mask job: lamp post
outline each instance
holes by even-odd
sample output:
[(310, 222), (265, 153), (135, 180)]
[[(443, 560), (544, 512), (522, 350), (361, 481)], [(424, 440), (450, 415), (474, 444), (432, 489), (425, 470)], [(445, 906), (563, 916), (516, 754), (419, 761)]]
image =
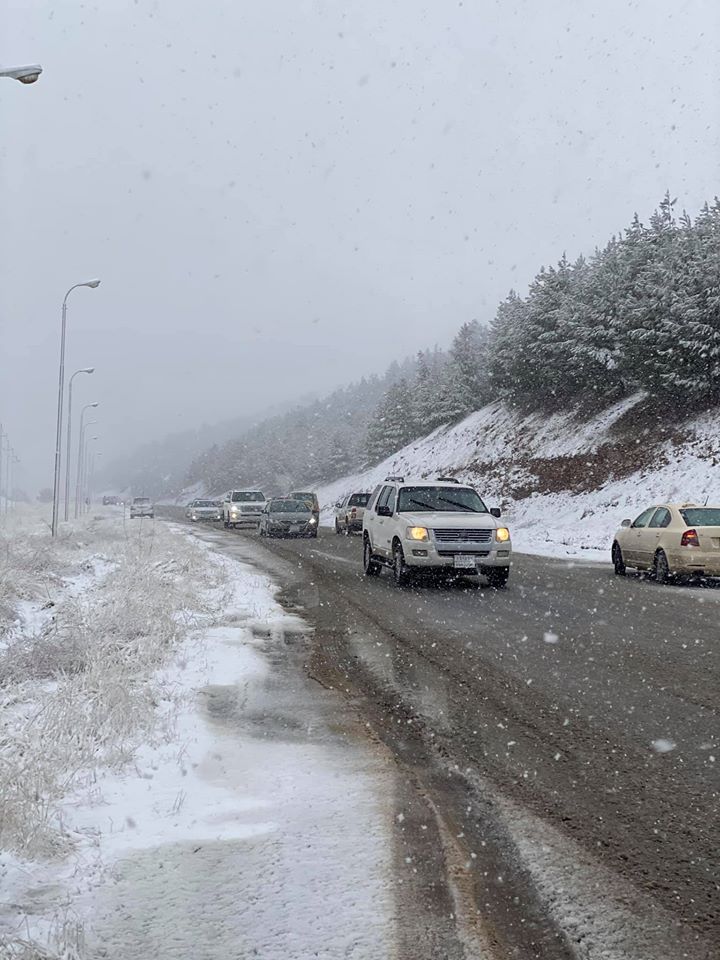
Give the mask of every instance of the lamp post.
[(95, 279), (73, 285), (66, 293), (62, 305), (61, 339), (60, 354), (56, 438), (52, 514), (51, 533), (53, 537), (57, 536), (59, 513), (59, 506), (61, 455), (64, 382), (65, 349), (66, 331), (67, 302), (70, 292), (79, 287), (97, 288), (101, 280)]
[[(5, 471), (4, 485), (5, 493), (4, 502), (2, 505), (2, 513), (7, 517), (9, 505), (10, 464), (14, 455), (14, 451), (9, 442), (9, 437), (6, 432), (4, 435), (5, 447), (5, 459), (4, 463)], [(0, 474), (0, 486), (2, 486), (3, 479)], [(2, 443), (2, 437), (0, 437), (0, 447)]]
[(87, 367), (75, 371), (70, 378), (68, 390), (67, 438), (66, 443), (66, 465), (65, 488), (64, 511), (64, 519), (67, 523), (69, 517), (70, 474), (71, 442), (72, 412), (72, 386), (75, 376), (82, 373), (89, 374), (94, 373), (94, 367)]
[(89, 490), (90, 455), (89, 444), (99, 439), (99, 436), (88, 437), (85, 444), (84, 468), (83, 473), (83, 512), (85, 512), (87, 505), (88, 507), (87, 501)]
[(4, 511), (6, 518), (9, 512), (11, 473), (11, 466), (15, 456), (14, 448), (11, 447), (8, 439), (7, 444), (6, 453), (7, 453), (5, 465), (5, 492)]
[(97, 420), (90, 420), (84, 424), (84, 414), (87, 409), (95, 408), (99, 405), (98, 401), (93, 403), (87, 404), (82, 408), (80, 422), (80, 432), (78, 448), (78, 459), (76, 476), (75, 499), (75, 507), (74, 516), (76, 520), (80, 512), (80, 503), (82, 484), (83, 461), (84, 449), (84, 433), (86, 427), (97, 422)]
[(38, 64), (9, 67), (0, 67), (0, 78), (4, 77), (14, 79), (24, 84), (31, 84), (37, 81), (42, 71), (42, 66)]
[(98, 451), (93, 451), (90, 461), (90, 465), (88, 477), (87, 491), (87, 498), (90, 506), (93, 498), (94, 487), (95, 467), (96, 457), (102, 457), (102, 452)]

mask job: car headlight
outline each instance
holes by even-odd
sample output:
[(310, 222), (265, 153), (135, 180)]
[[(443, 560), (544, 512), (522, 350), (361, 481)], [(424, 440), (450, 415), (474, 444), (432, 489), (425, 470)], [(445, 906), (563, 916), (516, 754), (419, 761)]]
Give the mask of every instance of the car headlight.
[(418, 541), (427, 541), (429, 537), (427, 528), (423, 527), (409, 527), (407, 530), (407, 538)]
[(313, 525), (317, 523), (317, 521), (315, 517), (312, 517), (309, 521), (310, 524)]
[(495, 537), (498, 542), (506, 542), (510, 540), (510, 532), (508, 528), (504, 527), (498, 527), (495, 532)]

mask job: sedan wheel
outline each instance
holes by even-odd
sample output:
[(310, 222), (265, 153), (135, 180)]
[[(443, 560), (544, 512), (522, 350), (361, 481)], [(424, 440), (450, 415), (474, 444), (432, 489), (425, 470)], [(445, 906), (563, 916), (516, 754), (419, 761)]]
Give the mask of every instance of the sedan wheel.
[(666, 554), (662, 550), (658, 550), (655, 556), (653, 570), (655, 580), (659, 583), (666, 583), (670, 578), (670, 570)]
[(612, 560), (615, 574), (619, 576), (626, 576), (626, 567), (620, 546), (616, 541), (612, 547)]

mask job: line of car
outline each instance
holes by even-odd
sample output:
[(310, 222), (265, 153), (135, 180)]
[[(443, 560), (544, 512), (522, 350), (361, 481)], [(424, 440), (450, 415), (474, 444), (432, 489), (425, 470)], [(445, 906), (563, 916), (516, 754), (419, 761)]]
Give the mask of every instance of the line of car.
[[(510, 529), (502, 522), (500, 508), (488, 508), (474, 488), (451, 477), (416, 480), (388, 476), (372, 493), (360, 491), (349, 493), (334, 505), (334, 528), (337, 535), (361, 534), (363, 542), (363, 570), (368, 577), (377, 576), (387, 566), (399, 586), (422, 572), (449, 576), (483, 575), (493, 587), (502, 588), (508, 583), (512, 552)], [(611, 557), (615, 573), (624, 576), (628, 567), (650, 572), (659, 583), (683, 576), (720, 578), (720, 507), (687, 503), (665, 503), (646, 508), (634, 521), (624, 520), (612, 540)], [(318, 496), (310, 491), (293, 491), (286, 496), (266, 499), (260, 490), (237, 490), (226, 493), (222, 501), (196, 500), (189, 503), (185, 516), (191, 520), (223, 520), (225, 527), (255, 526), (263, 537), (286, 536), (317, 537), (320, 518)]]

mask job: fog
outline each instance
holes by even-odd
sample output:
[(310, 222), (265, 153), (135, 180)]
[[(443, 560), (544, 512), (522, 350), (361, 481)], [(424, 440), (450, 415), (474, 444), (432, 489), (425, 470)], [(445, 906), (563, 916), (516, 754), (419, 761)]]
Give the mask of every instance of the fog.
[(8, 0), (0, 24), (3, 63), (41, 62), (45, 72), (34, 87), (0, 80), (2, 251), (0, 259), (0, 417), (22, 462), (18, 480), (31, 490), (52, 480), (61, 301), (70, 285), (97, 276), (103, 281), (97, 290), (76, 289), (69, 300), (67, 372), (94, 364), (96, 374), (75, 379), (76, 406), (98, 399), (98, 447), (109, 460), (156, 436), (237, 416), (356, 379), (421, 348), (447, 344), (464, 319), (491, 320), (497, 303), (513, 287), (523, 291), (541, 264), (591, 251), (638, 214), (645, 220), (668, 188), (692, 214), (717, 192), (720, 169), (720, 10), (716, 0), (624, 2), (435, 2), (369, 0), (353, 3), (280, 0), (270, 3), (117, 0)]

